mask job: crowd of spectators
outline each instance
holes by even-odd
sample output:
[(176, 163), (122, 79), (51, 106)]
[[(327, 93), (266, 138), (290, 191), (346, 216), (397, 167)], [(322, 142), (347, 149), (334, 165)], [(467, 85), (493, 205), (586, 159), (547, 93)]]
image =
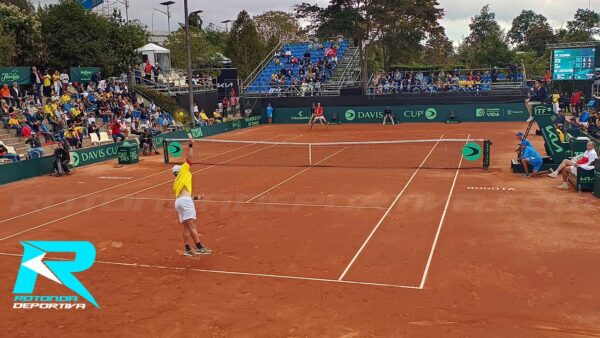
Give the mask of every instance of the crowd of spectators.
[[(66, 149), (81, 148), (85, 137), (92, 133), (100, 134), (102, 129), (112, 136), (114, 141), (125, 139), (131, 134), (141, 134), (146, 127), (164, 131), (175, 123), (172, 116), (163, 111), (152, 102), (145, 105), (143, 98), (132, 94), (125, 82), (103, 80), (100, 73), (94, 74), (90, 82), (84, 84), (70, 81), (68, 74), (55, 71), (51, 76), (49, 71), (40, 72), (32, 66), (32, 86), (26, 91), (14, 83), (10, 89), (6, 84), (0, 92), (2, 96), (0, 113), (4, 128), (14, 129), (17, 137), (30, 146), (27, 155), (28, 159), (44, 156), (44, 146), (61, 142)], [(1, 156), (16, 161), (15, 156)]]
[(472, 91), (475, 92), (491, 89), (490, 84), (500, 81), (515, 82), (522, 80), (521, 75), (515, 65), (511, 65), (505, 70), (500, 70), (496, 67), (485, 70), (468, 70), (456, 69), (449, 71), (442, 71), (403, 70), (398, 69), (388, 72), (379, 72), (372, 79), (369, 90), (369, 94), (390, 94), (409, 93), (432, 92), (452, 92), (463, 91), (468, 92)]
[(224, 122), (226, 117), (237, 116), (240, 114), (240, 102), (235, 89), (232, 88), (228, 97), (224, 97), (222, 101), (218, 102), (217, 107), (212, 113), (208, 113), (201, 109), (199, 110), (197, 102), (195, 102), (193, 110), (194, 114), (195, 125), (203, 126), (207, 125), (211, 125)]
[(324, 51), (324, 56), (314, 61), (311, 54), (311, 49), (324, 50), (323, 44), (309, 46), (303, 55), (295, 55), (290, 48), (285, 48), (276, 53), (274, 60), (275, 65), (280, 67), (279, 71), (272, 74), (269, 83), (270, 87), (275, 91), (280, 92), (285, 92), (289, 91), (298, 92), (303, 96), (321, 95), (323, 89), (323, 85), (332, 77), (338, 62), (338, 46), (334, 44), (329, 48)]

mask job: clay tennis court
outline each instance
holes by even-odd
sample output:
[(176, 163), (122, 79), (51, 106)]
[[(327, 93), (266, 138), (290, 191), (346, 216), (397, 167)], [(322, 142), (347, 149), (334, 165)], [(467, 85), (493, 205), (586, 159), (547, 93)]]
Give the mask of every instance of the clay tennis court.
[[(423, 337), (458, 336), (537, 337), (600, 336), (598, 247), (600, 240), (597, 223), (592, 217), (600, 211), (600, 202), (590, 195), (556, 190), (557, 181), (548, 178), (524, 179), (509, 172), (517, 141), (513, 133), (524, 128), (524, 123), (466, 123), (457, 125), (405, 124), (397, 126), (363, 125), (316, 126), (311, 132), (303, 125), (262, 126), (221, 135), (218, 139), (291, 142), (324, 142), (439, 139), (492, 139), (492, 166), (485, 172), (480, 163), (465, 162), (460, 153), (465, 142), (434, 142), (372, 147), (324, 147), (313, 152), (314, 167), (304, 165), (306, 150), (265, 144), (197, 144), (194, 171), (194, 194), (205, 194), (205, 201), (197, 201), (200, 240), (213, 250), (213, 255), (193, 258), (181, 256), (181, 226), (177, 224), (173, 205), (171, 165), (164, 164), (161, 156), (145, 157), (139, 165), (114, 168), (117, 160), (77, 169), (75, 175), (59, 178), (42, 177), (3, 186), (0, 201), (0, 317), (7, 334), (40, 336), (50, 332), (80, 336), (231, 336), (342, 337), (400, 336)], [(96, 245), (97, 261), (89, 270), (76, 275), (100, 304), (100, 310), (90, 306), (86, 311), (12, 310), (12, 290), (21, 260), (23, 240), (88, 240)], [(36, 284), (36, 294), (70, 294), (65, 288), (41, 277)], [(542, 140), (532, 135), (531, 141), (542, 150)]]

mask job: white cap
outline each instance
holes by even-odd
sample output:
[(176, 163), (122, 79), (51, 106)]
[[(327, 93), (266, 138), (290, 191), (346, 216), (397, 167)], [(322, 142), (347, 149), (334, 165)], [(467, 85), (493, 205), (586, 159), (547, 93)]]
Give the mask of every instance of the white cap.
[(177, 176), (180, 170), (181, 170), (181, 166), (179, 165), (175, 165), (174, 167), (173, 165), (172, 171), (175, 176)]

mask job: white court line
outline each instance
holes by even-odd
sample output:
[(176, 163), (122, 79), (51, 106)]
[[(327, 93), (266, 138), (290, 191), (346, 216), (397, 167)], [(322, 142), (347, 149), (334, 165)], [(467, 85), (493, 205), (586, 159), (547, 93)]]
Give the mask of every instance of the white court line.
[[(5, 237), (4, 238), (0, 238), (0, 242), (46, 226), (55, 222), (66, 219), (103, 206), (114, 202), (123, 199), (125, 199), (134, 195), (140, 193), (147, 191), (174, 181), (174, 178), (165, 182), (156, 184), (154, 185), (129, 194), (108, 201), (85, 209), (53, 220), (42, 224), (19, 232)], [(276, 146), (272, 145), (245, 154), (219, 163), (202, 169), (194, 172), (191, 174), (202, 172), (226, 163), (258, 152)], [(283, 142), (291, 140), (302, 137), (304, 135), (300, 135), (295, 137), (283, 141)]]
[[(314, 167), (311, 166), (301, 171), (285, 180), (281, 182), (261, 193), (248, 200), (247, 202), (251, 202), (256, 199), (264, 195), (282, 185), (296, 177), (309, 170)], [(349, 147), (345, 147), (331, 155), (313, 165), (316, 166), (338, 154), (348, 148)]]
[[(170, 169), (145, 176), (135, 180), (126, 182), (121, 184), (115, 185), (80, 196), (61, 202), (25, 213), (6, 219), (0, 221), (0, 224), (22, 217), (64, 204), (83, 198), (84, 198), (104, 192), (113, 189), (158, 175), (168, 172)], [(237, 150), (252, 146), (252, 144), (247, 144), (247, 145), (240, 147), (221, 153), (204, 158), (200, 159), (200, 161), (223, 155), (231, 152)], [(283, 135), (278, 135), (267, 139), (262, 141), (270, 140), (278, 137)], [(262, 142), (261, 140), (256, 142)]]
[[(425, 285), (428, 273), (437, 244), (444, 222), (453, 193), (459, 174), (460, 168), (462, 164), (464, 158), (461, 152), (461, 158), (457, 169), (454, 178), (443, 212), (437, 230), (427, 262), (425, 268), (421, 282), (419, 288), (423, 289)], [(470, 133), (467, 138), (467, 144), (469, 141)]]
[[(292, 280), (333, 283), (355, 285), (373, 286), (420, 290), (419, 287), (413, 286), (366, 282), (352, 281), (342, 281), (334, 279), (296, 276), (254, 273), (230, 271), (215, 270), (164, 266), (146, 264), (102, 261), (95, 261), (94, 263), (117, 266), (123, 266), (128, 267), (180, 271), (189, 271), (215, 274), (241, 276), (257, 277), (277, 279)], [(23, 256), (19, 254), (0, 253), (0, 256), (21, 257)], [(59, 258), (52, 258), (50, 259), (65, 261), (70, 261), (69, 259)]]
[[(382, 207), (360, 206), (352, 206), (350, 205), (346, 206), (323, 204), (315, 204), (293, 203), (266, 202), (250, 202), (246, 201), (224, 200), (198, 200), (195, 202), (202, 203), (229, 204), (243, 204), (262, 205), (285, 206), (317, 207), (330, 208), (337, 208), (360, 209), (366, 209), (385, 210), (388, 208)], [(176, 201), (173, 199), (166, 198), (138, 197), (132, 197), (129, 199), (136, 200), (166, 201)]]
[(436, 144), (435, 143), (431, 150), (424, 159), (405, 185), (401, 192), (398, 194), (385, 213), (378, 222), (357, 252), (346, 268), (340, 276), (338, 280), (341, 282), (348, 272), (368, 243), (378, 229), (402, 196), (418, 173), (437, 146), (440, 142), (444, 135), (442, 135)]

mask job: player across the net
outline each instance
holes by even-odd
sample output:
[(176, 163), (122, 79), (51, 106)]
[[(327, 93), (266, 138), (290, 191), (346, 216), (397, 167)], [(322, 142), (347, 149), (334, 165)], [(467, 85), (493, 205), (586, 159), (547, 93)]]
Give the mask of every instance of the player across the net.
[[(206, 138), (197, 140), (202, 157), (197, 163), (211, 165), (245, 166), (320, 167), (377, 168), (413, 168), (419, 165), (424, 155), (435, 149), (423, 169), (432, 168), (446, 169), (457, 168), (460, 159), (464, 157), (467, 163), (463, 168), (488, 168), (490, 163), (490, 151), (491, 141), (484, 139), (462, 139), (458, 138), (373, 141), (319, 142), (285, 142), (212, 139)], [(178, 162), (181, 156), (182, 144), (187, 140), (175, 139), (164, 139), (165, 163)], [(243, 146), (244, 150), (236, 150)], [(223, 153), (227, 155), (213, 155)]]

